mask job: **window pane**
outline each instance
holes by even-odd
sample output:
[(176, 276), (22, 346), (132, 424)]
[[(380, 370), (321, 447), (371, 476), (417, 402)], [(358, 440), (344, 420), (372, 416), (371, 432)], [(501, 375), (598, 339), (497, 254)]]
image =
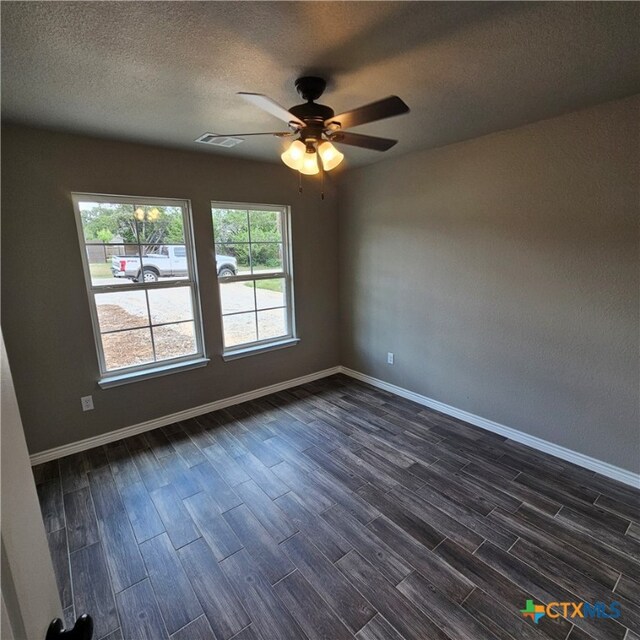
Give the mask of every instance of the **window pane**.
[(221, 244), (245, 243), (249, 242), (249, 233), (247, 215), (247, 210), (213, 208), (212, 212), (215, 242)]
[(168, 243), (184, 244), (183, 212), (181, 207), (156, 205), (151, 204), (136, 206), (134, 213), (141, 245)]
[(112, 203), (79, 202), (79, 207), (85, 241), (89, 242), (95, 241), (118, 244), (137, 243), (136, 226), (136, 221), (134, 217), (134, 208), (132, 204)]
[(280, 272), (283, 270), (283, 253), (282, 244), (267, 243), (257, 244), (251, 243), (251, 253), (253, 273)]
[(258, 280), (255, 281), (257, 308), (260, 309), (285, 306), (286, 302), (285, 297), (285, 282), (284, 278), (274, 278), (276, 279)]
[(148, 283), (188, 278), (189, 270), (188, 261), (186, 255), (186, 250), (184, 245), (143, 245), (142, 265), (144, 281)]
[(144, 291), (130, 291), (125, 290), (117, 292), (100, 294), (95, 294), (95, 301), (101, 333), (123, 329), (129, 329), (139, 327), (145, 327), (149, 325), (146, 297)]
[(219, 283), (222, 312), (224, 314), (243, 312), (255, 310), (255, 303), (253, 282), (225, 282), (223, 278)]
[(268, 242), (277, 243), (282, 242), (282, 235), (280, 225), (281, 213), (273, 211), (250, 211), (249, 216), (250, 222), (251, 242)]
[(132, 282), (127, 276), (137, 274), (139, 267), (139, 257), (137, 253), (137, 245), (112, 245), (90, 244), (86, 246), (86, 251), (92, 286), (101, 286), (128, 285)]
[(182, 287), (153, 289), (148, 290), (148, 295), (151, 320), (153, 324), (161, 324), (179, 322), (185, 320), (192, 320), (194, 317), (193, 313), (191, 288), (187, 286)]
[[(97, 321), (94, 330), (101, 340), (105, 372), (135, 367), (144, 370), (157, 361), (202, 353), (201, 333), (196, 305), (197, 290), (189, 262), (194, 250), (186, 230), (189, 205), (185, 201), (108, 196), (109, 202), (100, 202), (101, 196), (72, 194), (82, 232), (82, 247), (89, 277), (88, 287), (95, 308)], [(172, 280), (184, 281), (169, 287), (161, 285)]]
[(175, 358), (197, 353), (196, 345), (195, 326), (193, 322), (185, 322), (177, 324), (167, 325), (159, 327), (153, 327), (154, 342), (155, 346), (157, 360), (163, 360)]
[(257, 313), (258, 319), (258, 339), (262, 340), (285, 336), (288, 334), (286, 314), (286, 308), (266, 311), (260, 311)]
[(147, 328), (101, 335), (106, 365), (107, 370), (112, 370), (149, 363), (154, 361), (150, 330)]
[(224, 343), (226, 348), (257, 341), (255, 313), (242, 314), (223, 317)]
[[(215, 244), (217, 270), (220, 277), (231, 275), (240, 275), (250, 273), (250, 248), (248, 244), (242, 244), (238, 245), (230, 244)], [(229, 273), (229, 271), (235, 271), (235, 273)]]
[[(287, 256), (290, 249), (286, 232), (288, 216), (287, 208), (273, 206), (271, 210), (262, 209), (263, 205), (241, 205), (230, 209), (223, 203), (212, 202), (212, 212), (217, 268), (221, 301), (224, 343), (226, 349), (277, 339), (290, 335), (288, 326), (291, 311), (288, 307), (288, 275), (284, 270), (289, 266)], [(220, 268), (225, 255), (235, 259), (235, 265), (228, 271)], [(230, 282), (224, 277), (248, 276), (259, 276), (248, 282)]]
[(110, 285), (116, 283), (112, 271), (112, 265), (111, 256), (108, 256), (105, 245), (96, 243), (91, 243), (86, 246), (87, 259), (92, 282), (93, 286)]

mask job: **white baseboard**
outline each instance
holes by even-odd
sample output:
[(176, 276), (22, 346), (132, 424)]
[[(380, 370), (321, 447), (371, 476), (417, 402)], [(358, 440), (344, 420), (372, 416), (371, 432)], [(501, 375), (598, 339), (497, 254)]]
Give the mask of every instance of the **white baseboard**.
[(178, 412), (88, 438), (72, 443), (33, 454), (30, 458), (31, 465), (33, 466), (135, 435), (180, 421), (186, 420), (213, 411), (241, 403), (342, 372), (341, 366), (331, 368), (250, 391)]
[(112, 442), (180, 421), (186, 420), (206, 413), (254, 399), (332, 375), (341, 373), (432, 409), (459, 419), (478, 427), (504, 436), (510, 439), (551, 455), (578, 465), (636, 488), (640, 487), (640, 475), (572, 450), (473, 414), (343, 366), (338, 366), (254, 390), (126, 427), (34, 454), (30, 458), (31, 466), (36, 465)]
[(488, 431), (502, 435), (510, 439), (561, 459), (575, 464), (636, 488), (640, 488), (640, 475), (597, 459), (484, 418), (408, 390), (343, 366), (340, 371), (346, 375), (445, 414), (456, 418)]

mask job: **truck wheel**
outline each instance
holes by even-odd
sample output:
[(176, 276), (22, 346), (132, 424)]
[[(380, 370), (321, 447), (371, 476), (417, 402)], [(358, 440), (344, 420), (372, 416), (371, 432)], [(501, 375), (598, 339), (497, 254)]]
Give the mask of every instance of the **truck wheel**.
[(151, 269), (145, 268), (143, 271), (143, 278), (144, 282), (157, 282), (158, 280), (158, 275), (155, 271)]
[(223, 267), (218, 273), (219, 277), (228, 277), (235, 276), (235, 272), (231, 269), (227, 267)]

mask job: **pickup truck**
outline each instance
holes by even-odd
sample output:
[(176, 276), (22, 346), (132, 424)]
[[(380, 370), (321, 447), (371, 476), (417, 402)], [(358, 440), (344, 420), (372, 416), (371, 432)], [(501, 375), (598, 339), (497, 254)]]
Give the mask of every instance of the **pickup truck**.
[[(126, 278), (139, 283), (141, 276), (145, 282), (156, 282), (161, 277), (182, 277), (188, 275), (188, 268), (185, 246), (175, 245), (160, 246), (146, 253), (143, 257), (143, 267), (141, 271), (140, 258), (136, 256), (112, 256), (111, 269), (113, 276), (117, 278)], [(222, 255), (216, 255), (217, 272), (219, 277), (227, 277), (237, 275), (237, 261), (234, 257)]]

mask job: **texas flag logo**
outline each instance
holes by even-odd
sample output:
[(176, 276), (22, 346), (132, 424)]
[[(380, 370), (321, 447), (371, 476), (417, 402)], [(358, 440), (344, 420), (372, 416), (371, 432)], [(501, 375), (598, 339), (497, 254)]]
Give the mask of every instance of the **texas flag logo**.
[(544, 617), (546, 613), (544, 605), (540, 605), (536, 604), (531, 600), (527, 600), (525, 609), (521, 610), (524, 618), (529, 618), (533, 620), (533, 622), (537, 624), (540, 618)]

